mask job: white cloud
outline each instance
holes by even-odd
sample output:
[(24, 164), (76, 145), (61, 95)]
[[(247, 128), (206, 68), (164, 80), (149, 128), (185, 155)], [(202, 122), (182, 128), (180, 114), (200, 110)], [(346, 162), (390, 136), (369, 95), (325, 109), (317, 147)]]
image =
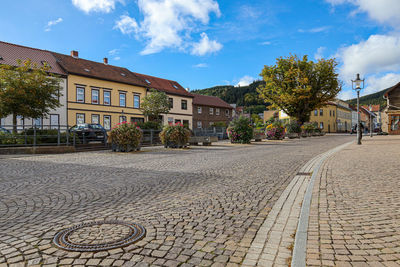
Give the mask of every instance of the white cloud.
[(400, 73), (389, 73), (382, 75), (378, 76), (374, 75), (367, 78), (365, 82), (365, 89), (364, 94), (369, 94), (386, 89), (400, 82)]
[(109, 51), (108, 54), (112, 56), (115, 55), (117, 55), (119, 53), (119, 49), (113, 49)]
[(118, 29), (124, 34), (130, 34), (134, 32), (137, 32), (139, 29), (138, 25), (135, 19), (130, 17), (126, 15), (122, 15), (118, 21), (116, 23), (114, 27), (114, 29)]
[[(214, 13), (216, 16), (220, 16), (219, 4), (214, 0), (138, 0), (137, 3), (144, 19), (138, 23), (132, 18), (126, 16), (125, 19), (129, 27), (121, 29), (118, 24), (122, 20), (120, 19), (115, 27), (125, 34), (135, 32), (138, 39), (144, 39), (147, 43), (141, 54), (145, 55), (159, 52), (166, 48), (176, 48), (182, 50), (186, 50), (193, 45), (191, 34), (199, 29), (199, 25), (208, 25), (210, 18), (210, 14)], [(219, 47), (217, 41), (210, 41), (210, 47), (214, 50)], [(126, 24), (119, 24), (125, 26)]]
[(113, 58), (115, 59), (113, 60), (117, 60), (116, 61), (121, 59), (119, 58), (121, 57), (117, 56)]
[(59, 19), (53, 20), (48, 22), (46, 27), (45, 30), (46, 32), (51, 31), (51, 27), (57, 24), (62, 22), (64, 20), (61, 18), (57, 18)]
[(341, 48), (336, 56), (340, 59), (343, 64), (340, 68), (341, 77), (347, 84), (351, 83), (351, 79), (354, 78), (357, 73), (359, 73), (363, 76), (370, 74), (376, 75), (380, 73), (400, 71), (400, 36), (392, 35), (371, 35), (368, 40), (346, 47)]
[(342, 100), (347, 100), (357, 97), (353, 94), (355, 94), (355, 91), (354, 91), (350, 89), (351, 90), (342, 91), (339, 93), (338, 98)]
[(255, 79), (252, 77), (247, 75), (243, 77), (242, 77), (236, 85), (237, 86), (246, 86), (252, 83)]
[(390, 24), (395, 27), (398, 27), (400, 20), (400, 1), (396, 0), (324, 0), (333, 5), (337, 5), (347, 3), (352, 4), (358, 7), (357, 12), (366, 12), (370, 18), (377, 21), (381, 23), (386, 23)]
[(330, 29), (332, 27), (328, 26), (321, 26), (323, 27), (318, 27), (305, 30), (306, 29), (299, 29), (298, 32), (305, 33), (318, 33), (326, 31)]
[(124, 3), (124, 0), (72, 0), (73, 5), (80, 9), (86, 13), (95, 12), (101, 12), (108, 13), (115, 9), (115, 5), (117, 2)]
[(323, 54), (326, 49), (326, 47), (320, 47), (316, 50), (318, 51), (314, 54), (314, 58), (317, 60), (321, 59), (323, 58)]
[(262, 42), (261, 45), (271, 45), (271, 42), (269, 41), (264, 41), (266, 42)]
[(192, 66), (195, 68), (207, 68), (208, 66), (208, 64), (204, 63), (200, 63)]
[(206, 33), (202, 33), (201, 35), (201, 39), (198, 43), (194, 43), (193, 46), (191, 53), (194, 55), (202, 56), (208, 54), (216, 52), (222, 49), (223, 45), (214, 40), (210, 40)]

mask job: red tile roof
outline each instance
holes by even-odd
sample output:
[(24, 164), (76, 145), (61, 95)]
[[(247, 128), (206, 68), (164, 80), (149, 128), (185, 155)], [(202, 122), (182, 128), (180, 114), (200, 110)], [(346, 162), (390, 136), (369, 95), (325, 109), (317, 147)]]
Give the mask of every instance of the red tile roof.
[(39, 67), (43, 66), (43, 63), (46, 62), (51, 68), (49, 72), (61, 75), (66, 75), (62, 68), (58, 65), (55, 58), (50, 51), (42, 50), (23, 46), (4, 42), (0, 41), (0, 64), (3, 64), (13, 66), (18, 66), (17, 60), (21, 60), (23, 61), (29, 59), (35, 64)]
[(56, 53), (53, 52), (53, 55), (57, 58), (58, 62), (67, 73), (79, 75), (89, 77), (112, 81), (145, 87), (146, 86), (145, 82), (127, 69), (125, 68), (115, 66), (74, 57), (67, 55)]
[(162, 91), (168, 94), (181, 95), (179, 96), (193, 97), (193, 95), (183, 88), (178, 82), (152, 76), (138, 73), (133, 73), (137, 76), (142, 79), (148, 88), (152, 88), (157, 90)]
[(197, 105), (208, 106), (226, 108), (232, 109), (234, 108), (218, 97), (214, 96), (210, 96), (195, 94), (194, 94), (193, 105)]
[[(379, 112), (380, 110), (380, 105), (372, 105), (372, 112)], [(368, 105), (362, 105), (363, 108), (369, 111), (370, 110)]]

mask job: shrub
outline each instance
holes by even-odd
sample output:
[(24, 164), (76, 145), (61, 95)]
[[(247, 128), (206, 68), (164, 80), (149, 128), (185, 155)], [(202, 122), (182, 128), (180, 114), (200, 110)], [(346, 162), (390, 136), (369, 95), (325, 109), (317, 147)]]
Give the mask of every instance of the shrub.
[(300, 125), (299, 122), (295, 121), (292, 121), (286, 125), (286, 132), (289, 134), (294, 133), (299, 134), (297, 133), (301, 133), (302, 130)]
[(161, 141), (165, 146), (166, 147), (177, 148), (181, 147), (185, 147), (187, 144), (191, 135), (191, 131), (185, 127), (184, 126), (184, 125), (178, 122), (179, 123), (174, 124), (170, 124), (164, 127), (160, 134), (159, 134)]
[(240, 116), (240, 117), (233, 120), (230, 124), (227, 130), (228, 135), (232, 143), (240, 143), (244, 144), (246, 143), (250, 143), (252, 138), (253, 138), (253, 128), (250, 124), (250, 123), (249, 119), (243, 116)]
[(140, 148), (140, 142), (142, 138), (143, 134), (141, 129), (136, 124), (126, 123), (128, 122), (118, 123), (115, 127), (113, 127), (109, 134), (109, 141), (113, 146), (113, 151), (128, 152)]
[(141, 128), (142, 129), (151, 129), (158, 130), (162, 128), (162, 126), (160, 122), (156, 121), (149, 121), (145, 122), (137, 123), (137, 126)]
[(285, 129), (281, 122), (278, 120), (268, 125), (266, 129), (266, 134), (268, 139), (273, 140), (280, 140), (284, 138), (285, 133)]
[(11, 144), (16, 144), (17, 141), (14, 135), (13, 134), (0, 132), (0, 144), (8, 145)]
[(304, 123), (301, 127), (302, 130), (306, 133), (310, 134), (314, 132), (316, 128), (317, 129), (318, 128), (316, 123), (309, 122), (305, 122), (307, 123)]

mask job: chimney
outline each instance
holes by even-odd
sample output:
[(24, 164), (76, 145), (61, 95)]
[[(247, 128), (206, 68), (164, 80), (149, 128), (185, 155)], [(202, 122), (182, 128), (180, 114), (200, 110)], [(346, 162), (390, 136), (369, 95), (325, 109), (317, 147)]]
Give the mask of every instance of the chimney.
[(78, 51), (72, 50), (71, 52), (71, 56), (75, 58), (78, 58), (79, 56)]
[(108, 65), (108, 58), (106, 57), (103, 58), (103, 63), (107, 65)]

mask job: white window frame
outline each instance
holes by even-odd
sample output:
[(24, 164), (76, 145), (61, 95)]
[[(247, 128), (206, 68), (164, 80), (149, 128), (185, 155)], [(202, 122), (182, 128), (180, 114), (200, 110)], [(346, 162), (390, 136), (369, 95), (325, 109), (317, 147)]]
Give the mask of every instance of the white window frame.
[[(126, 107), (126, 92), (119, 92), (119, 106), (122, 107)], [(123, 96), (124, 104), (125, 105), (121, 105), (121, 100), (122, 100), (121, 96), (123, 95), (124, 97)]]
[[(76, 89), (76, 102), (83, 103), (85, 103), (85, 88), (81, 86), (77, 86)], [(80, 97), (78, 96), (82, 95), (82, 99), (80, 99)], [(82, 94), (80, 93), (81, 91), (82, 93)]]
[(197, 113), (200, 114), (202, 114), (202, 107), (198, 107), (197, 109)]
[(200, 129), (202, 128), (202, 121), (197, 121), (197, 128)]
[[(60, 125), (59, 126), (60, 120), (59, 122), (60, 116), (59, 114), (50, 114), (49, 119), (50, 117), (50, 128), (53, 129), (57, 129)], [(56, 122), (57, 121), (56, 123), (53, 119), (53, 118), (57, 118)]]
[[(91, 123), (94, 124), (100, 124), (100, 115), (98, 114), (92, 114), (91, 117)], [(94, 118), (97, 117), (97, 122), (94, 121)]]
[[(99, 105), (100, 101), (100, 97), (99, 96), (100, 94), (99, 89), (92, 89), (91, 92), (91, 103), (94, 104)], [(97, 93), (97, 102), (94, 101), (94, 97), (96, 96), (94, 93), (95, 92)]]
[[(133, 99), (134, 97), (133, 106), (133, 107), (139, 109), (140, 107), (140, 95), (136, 94), (135, 93)], [(136, 103), (136, 99), (137, 101), (137, 106)]]
[[(103, 118), (103, 126), (105, 130), (111, 130), (111, 115), (104, 115)], [(108, 121), (108, 125), (106, 125), (106, 121)]]
[[(83, 113), (77, 113), (76, 116), (76, 122), (77, 126), (79, 124), (84, 124), (85, 122), (85, 114)], [(81, 123), (80, 121), (80, 117), (84, 119), (83, 120)], [(79, 116), (82, 115), (84, 116)]]
[(127, 116), (123, 115), (122, 115), (120, 116), (119, 117), (119, 123), (126, 122), (127, 120)]
[[(111, 105), (111, 91), (105, 90), (103, 92), (103, 104), (105, 105), (109, 105), (107, 106)], [(109, 101), (107, 104), (106, 101), (107, 97)], [(108, 94), (108, 97), (107, 96), (106, 98), (106, 94)]]
[(209, 108), (209, 115), (214, 115), (214, 108)]
[(218, 117), (220, 114), (220, 109), (218, 108), (216, 108), (216, 112), (215, 112)]
[(227, 109), (225, 110), (225, 114), (228, 118), (230, 115), (229, 109)]

